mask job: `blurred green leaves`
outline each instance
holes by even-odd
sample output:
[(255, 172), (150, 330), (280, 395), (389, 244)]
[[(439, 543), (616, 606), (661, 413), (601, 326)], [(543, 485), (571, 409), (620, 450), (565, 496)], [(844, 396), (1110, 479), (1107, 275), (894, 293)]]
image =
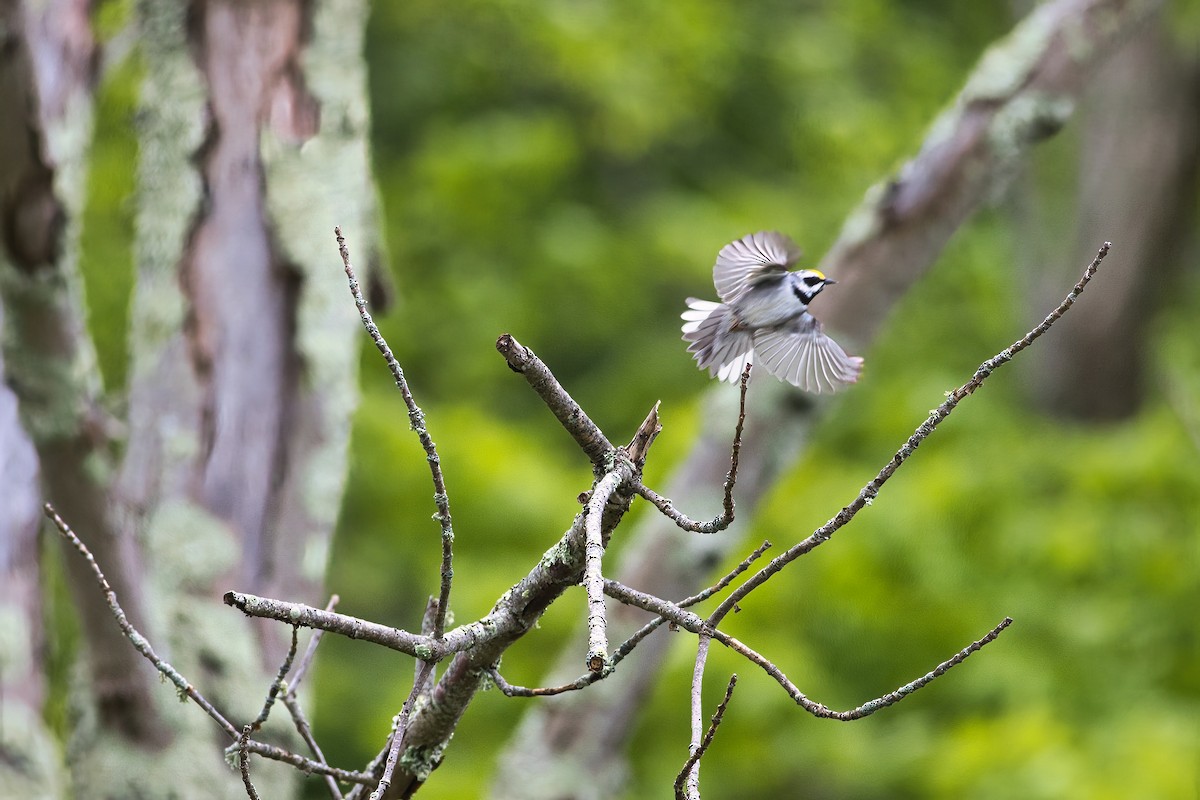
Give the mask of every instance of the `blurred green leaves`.
[[(931, 0), (730, 4), (719, 0), (664, 2), (420, 1), (376, 4), (368, 36), (375, 155), (398, 305), (379, 322), (407, 373), (442, 454), (457, 533), (454, 609), (460, 622), (483, 613), (568, 526), (591, 471), (568, 437), (492, 349), (506, 330), (539, 354), (613, 441), (625, 441), (653, 403), (662, 399), (665, 428), (647, 471), (657, 481), (685, 450), (708, 379), (689, 360), (677, 328), (685, 296), (711, 297), (711, 262), (721, 245), (751, 231), (776, 228), (794, 236), (814, 262), (863, 193), (907, 156), (988, 43), (1011, 28), (1008, 5)], [(921, 675), (1011, 613), (1017, 622), (1000, 640), (899, 706), (849, 726), (806, 718), (772, 682), (724, 652), (714, 652), (706, 694), (711, 710), (730, 670), (743, 678), (703, 772), (705, 797), (973, 798), (1195, 798), (1200, 781), (1200, 641), (1195, 622), (1200, 592), (1200, 366), (1194, 326), (1200, 291), (1193, 276), (1175, 295), (1157, 330), (1157, 390), (1141, 416), (1122, 425), (1083, 428), (1031, 412), (1028, 357), (1003, 368), (945, 424), (848, 529), (751, 596), (728, 626), (777, 662), (810, 697), (849, 708)], [(804, 537), (849, 501), (947, 392), (1048, 310), (1027, 307), (1029, 277), (1015, 272), (1020, 243), (1009, 213), (988, 211), (958, 234), (927, 280), (907, 296), (868, 355), (866, 376), (825, 418), (807, 459), (777, 487), (746, 541), (774, 540), (778, 550)], [(411, 629), (436, 586), (439, 543), (426, 464), (384, 367), (364, 339), (363, 402), (356, 418), (349, 488), (328, 581), (347, 611)], [(103, 95), (85, 243), (94, 326), (109, 383), (122, 374), (124, 296), (119, 279), (130, 235), (121, 197), (132, 184), (131, 155), (117, 140), (131, 101), (117, 83)], [(327, 637), (318, 671), (316, 729), (332, 761), (351, 766), (375, 754), (411, 680), (411, 667), (391, 654)], [(686, 754), (691, 637), (662, 631), (676, 640), (671, 665), (636, 734), (631, 797), (663, 796)], [(527, 704), (489, 693), (471, 708), (424, 796), (480, 796), (499, 748)], [(571, 594), (504, 661), (514, 680), (534, 684), (584, 606)], [(1075, 138), (1055, 140), (1032, 180), (1048, 200), (1036, 213), (1070, 219)], [(1120, 241), (1105, 268), (1120, 269)], [(1091, 314), (1086, 294), (1072, 314)]]

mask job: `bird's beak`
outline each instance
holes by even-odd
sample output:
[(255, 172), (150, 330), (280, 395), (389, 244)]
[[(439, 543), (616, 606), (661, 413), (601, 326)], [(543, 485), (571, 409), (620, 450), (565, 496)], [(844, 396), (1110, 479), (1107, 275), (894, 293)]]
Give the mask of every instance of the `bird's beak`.
[(837, 283), (837, 281), (830, 279), (826, 278), (824, 282), (825, 285), (832, 285)]

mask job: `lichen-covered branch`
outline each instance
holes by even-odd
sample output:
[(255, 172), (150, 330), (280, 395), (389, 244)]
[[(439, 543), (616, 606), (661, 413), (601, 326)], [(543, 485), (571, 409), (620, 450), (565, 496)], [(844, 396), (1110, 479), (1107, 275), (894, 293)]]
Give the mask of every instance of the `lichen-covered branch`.
[(411, 427), (418, 437), (424, 451), (431, 474), (437, 511), (435, 518), (441, 526), (442, 558), (440, 573), (440, 591), (433, 622), (432, 635), (439, 639), (444, 632), (453, 578), (453, 550), (454, 534), (448, 494), (436, 446), (426, 427), (425, 416), (415, 401), (401, 366), (369, 313), (350, 259), (349, 250), (340, 228), (335, 228), (335, 234), (350, 290), (364, 327), (372, 341), (383, 356), (407, 408)]

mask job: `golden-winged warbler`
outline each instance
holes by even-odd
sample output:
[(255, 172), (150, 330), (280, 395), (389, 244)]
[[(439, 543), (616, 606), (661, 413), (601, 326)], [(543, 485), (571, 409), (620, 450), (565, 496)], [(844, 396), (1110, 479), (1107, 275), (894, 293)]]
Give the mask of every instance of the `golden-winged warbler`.
[(750, 234), (721, 248), (713, 269), (714, 282), (721, 304), (688, 297), (688, 310), (683, 313), (683, 336), (700, 367), (719, 379), (736, 384), (747, 363), (755, 360), (776, 377), (811, 393), (833, 392), (859, 379), (864, 359), (849, 355), (832, 339), (824, 334), (822, 324), (808, 312), (808, 306), (826, 285), (836, 283), (815, 270), (787, 271), (802, 256), (798, 247), (785, 235), (773, 231)]

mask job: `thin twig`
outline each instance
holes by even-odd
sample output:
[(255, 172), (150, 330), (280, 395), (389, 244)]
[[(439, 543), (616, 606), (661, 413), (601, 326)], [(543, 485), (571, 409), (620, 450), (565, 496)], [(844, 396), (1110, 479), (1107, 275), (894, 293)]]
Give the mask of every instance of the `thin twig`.
[(239, 765), (244, 787), (248, 796), (252, 800), (260, 800), (259, 796), (254, 787), (251, 781), (249, 770), (249, 755), (248, 748), (249, 738), (252, 731), (252, 725), (248, 724), (243, 727), (238, 739), (239, 757)]
[[(288, 694), (295, 697), (304, 678), (314, 659), (316, 650), (324, 634), (322, 629), (314, 629), (304, 653), (296, 666), (295, 672), (289, 684)], [(327, 613), (332, 613), (340, 601), (339, 595), (332, 594), (324, 610)]]
[(387, 794), (407, 729), (413, 705), (427, 683), (429, 673), (433, 668), (433, 664), (429, 662), (422, 662), (423, 668), (418, 672), (412, 690), (406, 699), (399, 714), (395, 718), (394, 727), (383, 774), (376, 789), (370, 796), (370, 800), (380, 800)]
[(605, 579), (605, 590), (608, 595), (621, 602), (667, 618), (671, 622), (689, 632), (707, 635), (758, 666), (784, 688), (797, 704), (814, 716), (847, 721), (862, 718), (895, 703), (912, 692), (923, 687), (998, 637), (1012, 622), (1011, 618), (1006, 618), (982, 638), (974, 642), (924, 676), (903, 686), (892, 692), (846, 711), (837, 711), (810, 699), (795, 686), (775, 664), (736, 638), (712, 627), (707, 620), (668, 601), (634, 589), (612, 580)]
[[(322, 629), (314, 630), (304, 653), (295, 667), (295, 671), (282, 700), (290, 715), (298, 733), (308, 747), (318, 763), (324, 764), (328, 763), (322, 750), (316, 740), (306, 715), (297, 698), (299, 688), (315, 656), (316, 649), (325, 633)], [(322, 776), (332, 800), (343, 800), (343, 795), (337, 782), (329, 775)], [(340, 600), (338, 594), (332, 594), (325, 608), (325, 612), (333, 612)]]
[(616, 471), (608, 473), (595, 484), (585, 514), (585, 556), (583, 581), (587, 599), (588, 649), (586, 663), (589, 672), (598, 673), (604, 669), (608, 661), (607, 623), (603, 587), (602, 561), (604, 550), (602, 535), (602, 520), (604, 509), (612, 495), (621, 484), (621, 475)]
[(895, 704), (910, 694), (924, 687), (994, 640), (1014, 621), (1007, 617), (983, 637), (973, 642), (923, 676), (900, 687), (893, 691), (848, 710), (838, 711), (811, 700), (794, 685), (779, 668), (767, 659), (738, 640), (719, 631), (712, 632), (713, 638), (755, 663), (780, 684), (796, 703), (814, 716), (842, 721), (852, 721), (869, 716), (882, 709)]
[(277, 696), (284, 685), (284, 679), (290, 670), (298, 648), (298, 626), (293, 625), (290, 646), (287, 654), (279, 669), (276, 677), (272, 682), (262, 708), (258, 716), (251, 724), (251, 732), (258, 731), (266, 721)]
[(107, 604), (122, 631), (137, 651), (153, 664), (156, 670), (173, 684), (181, 695), (188, 697), (200, 707), (233, 739), (237, 740), (241, 732), (227, 719), (170, 664), (158, 656), (146, 638), (132, 626), (119, 603), (115, 593), (90, 551), (50, 504), (46, 503), (43, 507), (44, 513), (55, 525), (59, 531), (85, 559), (105, 596)]
[(674, 783), (675, 795), (679, 800), (699, 800), (699, 762), (711, 744), (730, 701), (738, 679), (736, 674), (732, 674), (726, 688), (725, 695), (715, 711), (702, 741), (692, 747), (689, 757), (685, 762)]
[(367, 641), (413, 656), (434, 654), (439, 658), (449, 652), (440, 641), (388, 626), (351, 616), (315, 608), (304, 604), (272, 599), (230, 590), (223, 597), (225, 604), (237, 608), (249, 616), (272, 619), (286, 623), (323, 630), (353, 639)]
[(981, 364), (968, 382), (948, 393), (946, 398), (914, 432), (876, 477), (866, 484), (854, 500), (808, 537), (774, 558), (729, 595), (709, 618), (709, 624), (714, 627), (749, 593), (760, 586), (790, 563), (829, 540), (833, 534), (850, 522), (861, 509), (871, 504), (882, 486), (913, 453), (918, 446), (948, 417), (962, 400), (976, 391), (993, 372), (1038, 339), (1071, 307), (1095, 274), (1111, 247), (1110, 242), (1105, 242), (1074, 288), (1045, 319), (1012, 345)]
[[(309, 748), (318, 763), (327, 764), (327, 760), (322, 750), (316, 740), (306, 715), (296, 697), (290, 691), (282, 697), (283, 705), (287, 708), (299, 735)], [(322, 775), (331, 797), (335, 800), (342, 800), (343, 796), (337, 783), (329, 774)]]
[(436, 639), (443, 635), (453, 576), (453, 547), (454, 535), (448, 496), (436, 446), (426, 428), (424, 414), (413, 398), (402, 368), (366, 308), (367, 304), (361, 292), (351, 263), (348, 249), (340, 228), (335, 228), (335, 234), (350, 289), (365, 329), (386, 362), (407, 408), (412, 430), (416, 432), (426, 455), (432, 478), (437, 513), (434, 518), (441, 524), (442, 556), (438, 612), (432, 635)]
[(639, 482), (635, 488), (639, 495), (653, 504), (666, 516), (682, 529), (703, 534), (710, 534), (723, 531), (733, 522), (735, 506), (732, 495), (737, 476), (746, 410), (746, 398), (748, 382), (753, 364), (748, 363), (743, 370), (740, 383), (739, 413), (736, 425), (734, 438), (731, 450), (730, 469), (726, 476), (724, 487), (723, 512), (708, 522), (695, 521), (674, 507), (670, 499), (663, 497)]
[[(57, 513), (49, 502), (44, 507), (44, 513), (53, 522), (60, 533), (86, 560), (106, 598), (108, 606), (122, 631), (137, 651), (153, 664), (156, 670), (174, 685), (180, 695), (188, 697), (203, 710), (236, 742), (242, 733), (231, 723), (169, 663), (159, 657), (147, 639), (131, 625), (114, 592), (89, 549)], [(349, 783), (366, 783), (374, 780), (368, 774), (334, 768), (305, 758), (282, 748), (251, 740), (246, 743), (248, 751), (279, 762), (287, 763), (304, 771), (330, 776)]]

